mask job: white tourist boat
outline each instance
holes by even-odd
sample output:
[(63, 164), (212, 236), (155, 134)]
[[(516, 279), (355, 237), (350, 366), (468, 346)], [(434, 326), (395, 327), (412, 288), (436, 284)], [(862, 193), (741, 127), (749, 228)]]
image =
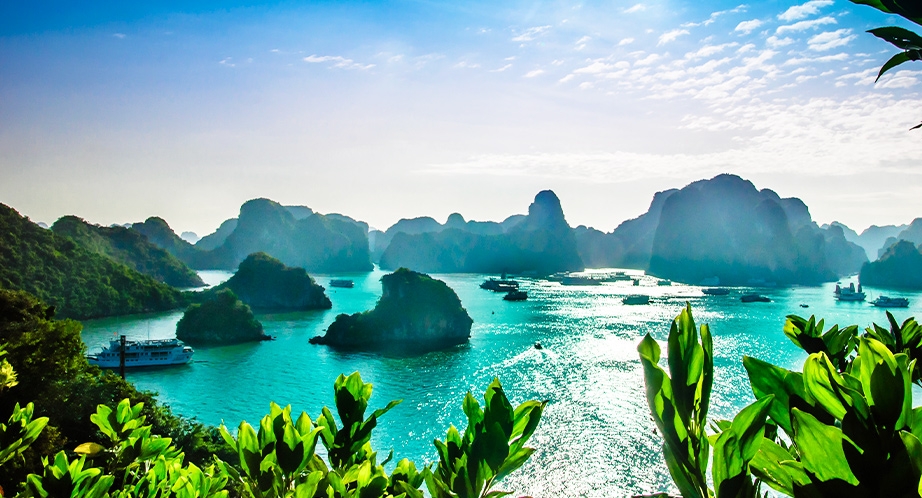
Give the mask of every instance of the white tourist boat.
[[(124, 355), (126, 368), (177, 365), (189, 363), (194, 353), (193, 349), (180, 341), (175, 339), (163, 339), (132, 341), (126, 341)], [(88, 357), (89, 363), (104, 368), (119, 368), (121, 353), (121, 340), (110, 340), (110, 345), (97, 354)]]
[(838, 301), (847, 301), (854, 302), (863, 301), (866, 299), (866, 295), (863, 291), (860, 282), (856, 290), (854, 283), (850, 283), (849, 287), (841, 287), (837, 283), (834, 293), (835, 296)]
[(908, 298), (891, 298), (887, 296), (882, 295), (870, 303), (871, 304), (878, 307), (892, 307), (903, 308), (908, 307), (909, 303)]

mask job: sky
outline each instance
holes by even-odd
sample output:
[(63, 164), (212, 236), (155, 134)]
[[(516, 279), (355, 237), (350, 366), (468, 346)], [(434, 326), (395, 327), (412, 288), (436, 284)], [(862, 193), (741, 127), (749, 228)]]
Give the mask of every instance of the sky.
[(672, 0), (509, 2), (420, 0), (387, 2), (0, 2), (0, 201), (36, 221), (50, 222), (70, 213), (102, 226), (161, 216), (178, 232), (210, 233), (250, 198), (265, 197), (287, 205), (306, 205), (321, 213), (343, 213), (383, 230), (401, 218), (432, 216), (441, 222), (454, 211), (474, 220), (498, 220), (525, 211), (538, 191), (551, 188), (560, 197), (568, 222), (607, 231), (647, 210), (653, 193), (730, 172), (786, 197), (800, 197), (820, 224), (837, 220), (859, 231), (870, 225), (902, 224), (922, 215), (922, 130), (908, 131), (922, 120), (922, 63), (906, 63), (874, 82), (878, 69), (897, 49), (864, 31), (883, 25), (913, 26), (900, 18), (842, 0), (736, 2)]

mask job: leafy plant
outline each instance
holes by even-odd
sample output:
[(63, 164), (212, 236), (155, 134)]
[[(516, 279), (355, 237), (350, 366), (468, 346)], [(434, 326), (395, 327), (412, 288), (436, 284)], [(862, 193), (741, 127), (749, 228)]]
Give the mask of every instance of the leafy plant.
[(434, 440), (440, 459), (435, 471), (426, 477), (427, 487), (433, 498), (498, 498), (512, 493), (492, 490), (494, 484), (513, 471), (522, 466), (535, 450), (525, 445), (536, 429), (547, 402), (527, 401), (513, 409), (498, 380), (494, 379), (485, 392), (483, 409), (471, 393), (467, 393), (462, 407), (469, 422), (463, 435), (452, 425), (449, 429), (445, 441)]
[[(687, 450), (704, 429), (692, 422), (701, 418), (684, 419), (681, 415), (706, 405), (701, 374), (709, 368), (710, 342), (706, 327), (702, 327), (702, 342), (699, 347), (689, 307), (674, 321), (669, 339), (669, 363), (672, 380), (659, 365), (659, 347), (648, 335), (638, 347), (644, 367), (651, 412), (664, 438), (664, 455), (674, 481), (684, 496), (758, 496), (761, 481), (787, 496), (804, 497), (919, 496), (922, 486), (922, 407), (912, 408), (911, 384), (917, 374), (916, 360), (910, 356), (918, 353), (918, 326), (912, 318), (899, 325), (889, 314), (890, 330), (874, 325), (860, 338), (856, 326), (823, 330), (823, 321), (789, 316), (783, 331), (794, 343), (811, 353), (803, 365), (803, 372), (794, 372), (748, 356), (743, 360), (756, 401), (742, 410), (731, 421), (716, 421), (707, 441), (713, 449), (713, 492), (703, 484), (708, 450), (693, 455)], [(694, 391), (694, 396), (684, 400), (675, 390)]]
[[(914, 32), (904, 28), (893, 26), (872, 29), (867, 31), (875, 36), (892, 44), (903, 51), (892, 56), (880, 69), (875, 82), (886, 72), (906, 62), (922, 60), (922, 37)], [(918, 25), (922, 25), (922, 7), (916, 0), (849, 0), (856, 4), (868, 5), (882, 12), (896, 14)], [(914, 129), (922, 127), (922, 123), (911, 128)]]

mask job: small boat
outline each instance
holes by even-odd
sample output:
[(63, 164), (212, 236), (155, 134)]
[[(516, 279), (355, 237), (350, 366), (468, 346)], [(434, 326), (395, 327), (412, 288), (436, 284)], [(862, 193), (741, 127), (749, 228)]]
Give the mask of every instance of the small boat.
[(509, 292), (518, 290), (519, 284), (517, 281), (513, 280), (491, 278), (484, 281), (480, 286), (481, 289), (490, 290), (496, 292)]
[(538, 350), (542, 350), (543, 348), (543, 347), (540, 342), (536, 342), (534, 345), (534, 348)]
[(841, 287), (837, 283), (834, 293), (835, 296), (838, 301), (855, 302), (865, 301), (867, 295), (863, 292), (860, 282), (856, 290), (854, 283), (850, 283), (849, 287)]
[(672, 284), (673, 283), (669, 280), (667, 279), (663, 279), (658, 281), (657, 280), (657, 285), (660, 286), (671, 286)]
[(746, 294), (740, 297), (740, 300), (745, 303), (756, 302), (771, 302), (771, 299), (765, 296), (753, 293), (751, 294)]
[(716, 296), (721, 295), (729, 295), (730, 290), (726, 288), (722, 288), (716, 287), (718, 288), (708, 288), (702, 289), (702, 293), (706, 295)]
[(514, 290), (507, 293), (503, 298), (504, 300), (511, 301), (522, 301), (527, 300), (527, 292), (518, 290)]
[(566, 276), (561, 280), (561, 284), (567, 286), (597, 285), (601, 285), (602, 283), (601, 279), (597, 279), (589, 277), (575, 276)]
[(334, 279), (330, 281), (330, 287), (345, 288), (354, 288), (354, 281), (347, 279)]
[(171, 339), (126, 341), (124, 352), (122, 352), (121, 340), (111, 340), (109, 347), (94, 355), (88, 356), (88, 363), (104, 368), (120, 368), (120, 357), (124, 354), (125, 368), (176, 365), (186, 364), (190, 362), (194, 353), (193, 349), (175, 338)]
[(810, 307), (806, 304), (803, 304), (803, 303), (799, 305), (802, 308), (807, 308)]
[(908, 298), (891, 298), (887, 296), (882, 295), (870, 303), (871, 304), (878, 307), (895, 307), (904, 308), (908, 307), (909, 303)]
[(628, 305), (644, 305), (649, 304), (649, 296), (645, 295), (628, 295), (622, 299), (623, 304)]
[(601, 281), (606, 282), (614, 282), (634, 280), (632, 279), (634, 278), (624, 272), (615, 272), (614, 274), (610, 274), (602, 278)]

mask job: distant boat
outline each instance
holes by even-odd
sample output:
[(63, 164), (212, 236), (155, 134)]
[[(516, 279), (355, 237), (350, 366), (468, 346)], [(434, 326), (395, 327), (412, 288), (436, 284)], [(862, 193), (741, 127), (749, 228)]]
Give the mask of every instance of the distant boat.
[(527, 300), (528, 296), (526, 291), (515, 290), (507, 293), (503, 298), (504, 300), (511, 301), (522, 301)]
[(601, 285), (602, 280), (589, 277), (577, 276), (566, 276), (561, 280), (561, 284), (566, 286), (570, 286)]
[(908, 307), (909, 303), (908, 298), (890, 298), (890, 297), (881, 295), (876, 299), (869, 304), (879, 307), (896, 307), (903, 308)]
[(534, 345), (534, 348), (538, 350), (544, 349), (540, 342), (536, 342)]
[(480, 284), (480, 288), (497, 292), (509, 292), (518, 290), (519, 284), (517, 281), (513, 280), (489, 278), (489, 279)]
[(803, 303), (799, 305), (802, 308), (807, 308), (810, 307), (806, 304), (803, 304)]
[(627, 281), (632, 280), (634, 278), (624, 272), (616, 272), (606, 276), (601, 279), (602, 282), (610, 282)]
[(672, 284), (673, 283), (669, 280), (667, 279), (663, 279), (658, 281), (657, 280), (657, 285), (660, 286), (671, 286)]
[[(124, 353), (125, 368), (176, 365), (186, 364), (190, 362), (194, 353), (193, 349), (176, 339), (126, 341)], [(100, 352), (87, 358), (89, 363), (104, 368), (119, 368), (122, 351), (121, 341), (117, 339), (110, 341), (109, 347), (105, 348)]]
[(645, 295), (628, 295), (622, 299), (623, 304), (628, 305), (644, 305), (649, 304), (649, 296)]
[(354, 281), (347, 279), (334, 279), (330, 281), (330, 287), (347, 288), (354, 288)]
[(865, 301), (867, 295), (863, 292), (860, 282), (856, 290), (854, 283), (850, 283), (849, 287), (844, 288), (837, 284), (834, 293), (835, 296), (838, 301), (855, 302)]
[(740, 300), (745, 303), (756, 302), (771, 302), (771, 299), (765, 296), (753, 293), (754, 294), (746, 294), (740, 297)]
[(718, 296), (721, 295), (729, 295), (730, 290), (726, 288), (706, 288), (701, 291), (706, 295)]

